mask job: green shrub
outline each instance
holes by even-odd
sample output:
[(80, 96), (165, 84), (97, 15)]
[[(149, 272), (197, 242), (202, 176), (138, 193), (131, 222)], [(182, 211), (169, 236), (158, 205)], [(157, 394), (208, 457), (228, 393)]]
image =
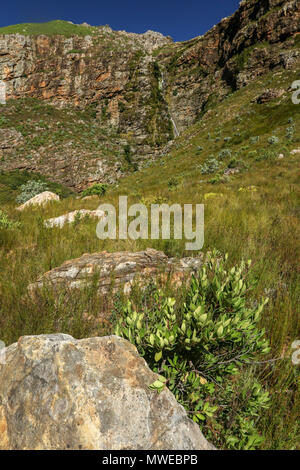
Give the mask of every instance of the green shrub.
[(29, 181), (21, 186), (19, 195), (16, 197), (16, 201), (19, 205), (24, 203), (33, 197), (49, 189), (46, 183), (38, 180), (29, 180)]
[(42, 182), (46, 185), (48, 190), (57, 194), (62, 199), (70, 196), (74, 194), (72, 190), (58, 183), (49, 180), (45, 177), (39, 173), (16, 170), (11, 171), (0, 171), (0, 204), (4, 204), (15, 201), (18, 194), (21, 190), (22, 185), (24, 185), (30, 181), (34, 180)]
[(272, 136), (268, 138), (268, 143), (272, 145), (280, 143), (279, 142), (279, 138), (276, 136)]
[(238, 160), (236, 158), (232, 158), (229, 162), (228, 164), (228, 168), (232, 169), (233, 168), (237, 168), (238, 164)]
[(220, 259), (214, 251), (197, 276), (193, 276), (186, 291), (185, 299), (177, 305), (175, 299), (169, 298), (158, 289), (153, 293), (150, 305), (144, 302), (144, 308), (139, 312), (135, 311), (130, 300), (123, 308), (114, 333), (133, 342), (152, 370), (161, 375), (159, 379), (148, 386), (159, 393), (167, 386), (185, 408), (191, 418), (205, 430), (205, 435), (221, 448), (245, 449), (254, 449), (263, 441), (256, 428), (257, 420), (263, 408), (268, 406), (269, 398), (251, 372), (251, 364), (260, 354), (270, 352), (264, 330), (259, 327), (260, 316), (267, 299), (258, 303), (247, 299), (247, 293), (254, 287), (249, 274), (250, 261), (226, 270), (227, 256)]
[(8, 122), (7, 118), (4, 116), (0, 116), (0, 126), (4, 125), (5, 126)]
[(259, 152), (258, 156), (255, 159), (255, 161), (259, 161), (272, 160), (276, 159), (277, 156), (276, 153), (273, 152), (269, 150), (265, 150), (263, 149)]
[(179, 182), (177, 178), (175, 177), (171, 177), (168, 181), (168, 188), (169, 190), (173, 190), (177, 188), (179, 186)]
[(84, 197), (92, 195), (96, 195), (100, 197), (106, 193), (108, 186), (107, 184), (101, 183), (95, 183), (95, 184), (84, 190), (81, 194), (82, 197)]
[(19, 228), (21, 223), (15, 222), (9, 219), (6, 213), (1, 210), (0, 211), (0, 229), (12, 229)]
[(218, 155), (218, 159), (223, 159), (227, 157), (231, 157), (231, 151), (228, 149), (223, 149)]
[(253, 150), (255, 151), (251, 151), (248, 153), (248, 157), (250, 158), (254, 158), (258, 155), (257, 150)]
[(236, 168), (240, 170), (246, 170), (249, 168), (249, 164), (248, 164), (242, 159), (238, 159), (234, 157), (229, 162), (227, 168), (232, 169), (236, 169)]
[(132, 165), (132, 157), (131, 148), (129, 144), (127, 144), (124, 148), (124, 154), (126, 162), (130, 165)]
[(287, 129), (286, 127), (286, 136), (288, 140), (292, 140), (294, 136), (294, 132), (295, 130), (293, 124), (291, 127), (290, 125)]
[(229, 181), (230, 179), (228, 175), (224, 175), (218, 174), (216, 175), (208, 181), (210, 184), (214, 184), (225, 183)]
[(204, 162), (202, 166), (201, 164), (200, 167), (201, 174), (211, 174), (219, 170), (219, 162), (213, 157), (215, 156), (210, 156), (209, 159)]

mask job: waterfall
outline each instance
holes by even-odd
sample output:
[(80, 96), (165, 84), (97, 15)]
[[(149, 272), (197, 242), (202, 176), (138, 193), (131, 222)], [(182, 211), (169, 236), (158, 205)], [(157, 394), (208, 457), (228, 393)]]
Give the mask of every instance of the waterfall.
[[(170, 120), (172, 124), (175, 137), (178, 137), (180, 134), (174, 119), (171, 113), (169, 105), (168, 100), (166, 100), (167, 106), (168, 104), (168, 109), (170, 117)], [(161, 76), (159, 82), (159, 88), (162, 92), (162, 94), (163, 94), (165, 86), (165, 80), (164, 73), (165, 72), (161, 71)]]
[(180, 134), (177, 127), (175, 122), (172, 116), (171, 115), (170, 113), (170, 119), (173, 126), (173, 130), (174, 130), (175, 137), (178, 137)]

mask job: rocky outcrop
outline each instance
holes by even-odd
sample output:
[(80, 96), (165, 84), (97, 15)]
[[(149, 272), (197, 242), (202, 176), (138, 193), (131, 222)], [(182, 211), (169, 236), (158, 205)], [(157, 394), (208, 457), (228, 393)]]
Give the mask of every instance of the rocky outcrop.
[[(154, 75), (152, 49), (174, 42), (161, 34), (150, 31), (140, 35), (121, 31), (113, 31), (109, 28), (99, 28), (95, 35), (66, 37), (62, 35), (52, 36), (25, 36), (18, 34), (0, 35), (0, 77), (6, 84), (6, 100), (29, 97), (48, 101), (56, 107), (76, 106), (80, 109), (92, 108), (103, 128), (108, 130), (112, 128), (120, 134), (125, 136), (129, 133), (134, 137), (133, 146), (136, 157), (153, 154), (156, 146), (168, 142), (172, 137), (168, 125), (163, 125), (168, 119), (166, 106), (154, 98), (157, 88), (157, 81)], [(151, 126), (155, 126), (157, 135), (151, 134)], [(153, 114), (154, 107), (158, 111)]]
[(58, 334), (54, 335), (29, 336), (21, 337), (18, 342), (5, 349), (5, 364), (0, 365), (0, 450), (52, 449), (128, 450), (132, 449), (203, 450), (214, 449), (203, 436), (198, 426), (188, 418), (182, 406), (178, 404), (170, 391), (166, 389), (159, 394), (149, 389), (149, 385), (156, 380), (157, 375), (151, 371), (144, 360), (139, 356), (135, 347), (125, 340), (115, 336), (77, 340), (68, 335)]
[(58, 227), (61, 228), (66, 224), (72, 223), (76, 220), (81, 220), (87, 217), (92, 218), (101, 219), (106, 214), (101, 210), (90, 210), (83, 209), (79, 210), (76, 210), (66, 214), (54, 218), (48, 219), (44, 221), (44, 225), (48, 228)]
[(209, 109), (211, 105), (221, 100), (233, 91), (242, 87), (271, 70), (278, 70), (282, 68), (298, 70), (300, 63), (300, 55), (298, 43), (300, 28), (300, 0), (248, 0), (240, 3), (240, 7), (235, 14), (222, 20), (203, 36), (181, 43), (174, 44), (173, 50), (163, 48), (157, 58), (163, 70), (167, 86), (167, 92), (170, 112), (176, 119), (176, 124), (180, 132), (184, 130)]
[(17, 148), (22, 144), (24, 140), (22, 134), (15, 129), (13, 128), (7, 128), (5, 129), (0, 129), (0, 158), (4, 159), (4, 156), (10, 156), (16, 148)]
[(50, 285), (55, 288), (64, 287), (69, 289), (82, 287), (88, 283), (95, 282), (95, 274), (98, 273), (98, 289), (100, 294), (106, 294), (112, 290), (116, 291), (122, 287), (125, 293), (129, 293), (133, 282), (147, 278), (159, 277), (163, 280), (170, 276), (173, 283), (181, 284), (185, 278), (192, 273), (198, 271), (203, 263), (203, 255), (196, 258), (169, 258), (162, 252), (150, 248), (145, 251), (133, 253), (129, 252), (118, 252), (112, 253), (104, 252), (89, 254), (85, 254), (79, 258), (66, 261), (60, 266), (46, 273), (35, 283), (31, 284), (29, 288), (31, 292), (45, 285)]
[(12, 128), (13, 129), (7, 128), (9, 129), (0, 129), (0, 152), (3, 150), (9, 150), (21, 144), (23, 140), (23, 137), (21, 133)]
[(17, 210), (21, 211), (28, 208), (28, 207), (35, 206), (45, 205), (49, 203), (49, 202), (58, 201), (60, 199), (58, 195), (49, 191), (45, 191), (33, 197), (20, 206), (17, 207)]
[(281, 96), (285, 93), (285, 90), (279, 89), (267, 89), (269, 90), (265, 90), (263, 93), (252, 100), (252, 102), (256, 102), (259, 104), (263, 104), (273, 100)]

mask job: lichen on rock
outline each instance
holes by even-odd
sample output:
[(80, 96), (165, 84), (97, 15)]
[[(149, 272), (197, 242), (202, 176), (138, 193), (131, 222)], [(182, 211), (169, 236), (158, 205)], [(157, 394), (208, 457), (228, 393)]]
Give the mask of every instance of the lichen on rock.
[(18, 342), (6, 348), (6, 363), (0, 366), (0, 449), (34, 449), (63, 449), (118, 450), (127, 449), (208, 450), (214, 447), (206, 441), (197, 425), (188, 418), (183, 407), (176, 402), (175, 398), (167, 388), (159, 394), (148, 387), (157, 377), (138, 354), (136, 348), (124, 339), (116, 336), (100, 337), (78, 340), (64, 334), (29, 336), (21, 337)]

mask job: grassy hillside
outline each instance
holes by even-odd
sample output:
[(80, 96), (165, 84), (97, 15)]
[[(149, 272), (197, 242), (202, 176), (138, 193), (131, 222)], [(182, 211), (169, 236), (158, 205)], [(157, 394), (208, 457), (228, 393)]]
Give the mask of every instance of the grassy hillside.
[[(92, 105), (82, 110), (71, 107), (61, 109), (34, 98), (10, 99), (5, 106), (0, 106), (0, 129), (14, 129), (21, 134), (22, 141), (19, 146), (13, 149), (10, 154), (0, 157), (0, 173), (17, 168), (23, 168), (47, 175), (50, 179), (64, 183), (68, 181), (69, 185), (77, 179), (77, 174), (81, 175), (85, 172), (90, 176), (90, 172), (96, 171), (99, 158), (109, 167), (113, 167), (118, 161), (120, 167), (124, 172), (129, 170), (124, 154), (124, 145), (120, 146), (120, 137), (115, 130), (108, 127), (106, 117), (97, 118), (96, 107)], [(0, 201), (5, 203), (10, 197), (8, 192), (6, 199), (2, 193)], [(59, 167), (59, 162), (63, 159), (67, 171)], [(80, 155), (80, 162), (77, 161)], [(0, 176), (0, 185), (2, 184)]]
[[(201, 197), (206, 192), (234, 189), (239, 189), (239, 185), (251, 180), (251, 174), (254, 178), (264, 174), (264, 169), (285, 168), (287, 165), (297, 167), (297, 158), (290, 156), (290, 151), (300, 146), (299, 130), (300, 122), (300, 106), (294, 105), (291, 100), (291, 92), (287, 91), (289, 87), (298, 77), (297, 72), (281, 72), (271, 73), (229, 96), (222, 103), (211, 108), (208, 113), (180, 137), (176, 139), (173, 149), (169, 155), (162, 155), (160, 159), (140, 173), (124, 180), (120, 185), (120, 192), (129, 191), (133, 194), (136, 190), (140, 195), (153, 194), (158, 191), (164, 194), (169, 194), (168, 178), (177, 178), (178, 187), (181, 183), (184, 189), (177, 190), (181, 197), (195, 197), (195, 193)], [(255, 99), (268, 89), (273, 89), (285, 91), (282, 96), (263, 104), (256, 103)], [(228, 168), (235, 168), (239, 170), (238, 174), (227, 179), (221, 177)], [(205, 173), (204, 164), (209, 165), (209, 160), (213, 160), (211, 172)], [(281, 153), (285, 158), (280, 162), (277, 158)], [(298, 178), (295, 170), (294, 177)]]
[(31, 35), (35, 36), (40, 35), (45, 35), (49, 36), (56, 35), (62, 35), (68, 37), (75, 35), (81, 36), (92, 35), (97, 34), (97, 28), (93, 27), (73, 24), (67, 21), (59, 20), (49, 21), (51, 22), (41, 23), (25, 23), (3, 27), (0, 28), (0, 34), (12, 34)]
[[(175, 140), (172, 151), (141, 171), (124, 178), (100, 200), (118, 205), (118, 196), (127, 194), (130, 202), (143, 202), (149, 205), (153, 202), (205, 203), (205, 253), (215, 248), (221, 253), (229, 253), (229, 265), (252, 258), (251, 278), (255, 281), (255, 288), (249, 295), (256, 299), (268, 295), (270, 301), (264, 312), (261, 324), (265, 329), (271, 348), (269, 356), (252, 364), (252, 374), (257, 377), (271, 396), (271, 406), (256, 418), (259, 432), (266, 437), (260, 448), (269, 449), (299, 449), (300, 396), (299, 367), (291, 363), (291, 343), (300, 337), (300, 292), (299, 271), (300, 249), (300, 175), (299, 170), (300, 154), (292, 151), (300, 148), (300, 105), (293, 105), (288, 88), (297, 77), (297, 73), (285, 71), (269, 74), (235, 93), (213, 108), (191, 128)], [(100, 202), (78, 200), (73, 196), (42, 209), (30, 209), (23, 213), (16, 212), (13, 202), (1, 206), (11, 219), (21, 224), (16, 230), (0, 230), (0, 338), (9, 344), (22, 335), (62, 331), (79, 338), (112, 331), (114, 316), (107, 315), (105, 321), (100, 321), (101, 313), (107, 309), (105, 302), (97, 296), (93, 288), (69, 296), (65, 294), (57, 298), (50, 292), (44, 292), (34, 298), (27, 293), (27, 286), (39, 276), (66, 260), (80, 256), (86, 252), (128, 250), (136, 251), (151, 246), (174, 256), (191, 255), (185, 251), (184, 241), (173, 240), (101, 241), (95, 237), (95, 222), (82, 222), (74, 226), (50, 230), (43, 228), (42, 220), (79, 208), (96, 208)], [(259, 105), (254, 99), (268, 88), (286, 91), (280, 97)], [(0, 183), (8, 185), (6, 175), (0, 175)], [(181, 296), (180, 292), (173, 289), (173, 296)], [(121, 297), (115, 297), (115, 305), (119, 305)]]

